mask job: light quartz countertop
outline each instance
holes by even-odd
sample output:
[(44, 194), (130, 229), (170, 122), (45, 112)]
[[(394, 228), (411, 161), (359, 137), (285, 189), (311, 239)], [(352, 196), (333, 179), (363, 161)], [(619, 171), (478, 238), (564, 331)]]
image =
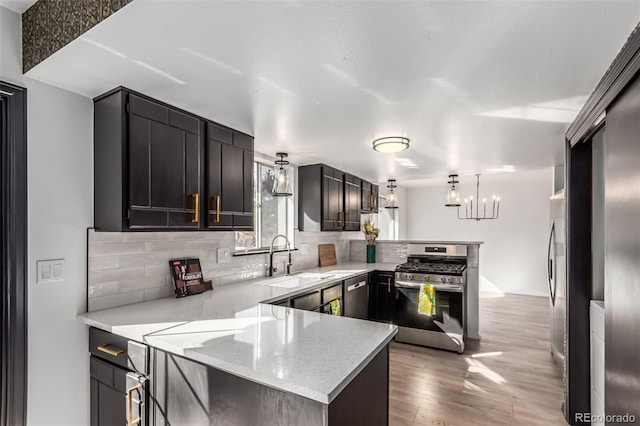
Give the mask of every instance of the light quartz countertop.
[(274, 301), (376, 270), (394, 271), (396, 264), (371, 264), (353, 262), (321, 268), (313, 268), (291, 275), (257, 279), (216, 287), (211, 291), (179, 299), (165, 298), (82, 314), (77, 317), (86, 324), (199, 362), (240, 377), (327, 404), (332, 401), (381, 349), (385, 347), (397, 332), (395, 325), (342, 317), (265, 304)]

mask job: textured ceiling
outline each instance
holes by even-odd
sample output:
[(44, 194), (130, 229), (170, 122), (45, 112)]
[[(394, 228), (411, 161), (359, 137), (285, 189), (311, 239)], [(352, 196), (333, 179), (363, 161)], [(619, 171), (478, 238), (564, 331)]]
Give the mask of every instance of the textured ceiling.
[[(323, 162), (376, 181), (396, 177), (400, 183), (432, 177), (445, 177), (451, 170), (465, 174), (546, 168), (562, 161), (564, 131), (598, 82), (640, 18), (640, 1), (563, 2), (430, 2), (162, 1), (136, 0), (28, 72), (28, 76), (91, 97), (121, 84), (256, 136), (256, 151), (271, 155), (287, 150), (293, 163)], [(400, 154), (380, 154), (371, 149), (372, 139), (395, 135), (410, 137), (412, 148)]]

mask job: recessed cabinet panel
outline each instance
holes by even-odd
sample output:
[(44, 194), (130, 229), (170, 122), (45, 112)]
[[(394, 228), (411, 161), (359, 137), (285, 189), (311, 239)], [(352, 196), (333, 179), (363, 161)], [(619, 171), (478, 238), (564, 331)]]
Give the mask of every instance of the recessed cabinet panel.
[(221, 163), (222, 175), (221, 210), (227, 212), (243, 212), (243, 201), (244, 197), (243, 190), (243, 178), (244, 174), (243, 157), (243, 150), (237, 147), (223, 143), (222, 148), (222, 165)]
[(254, 155), (252, 151), (248, 151), (244, 150), (243, 153), (243, 165), (244, 169), (243, 176), (243, 213), (253, 213), (253, 169)]
[(133, 94), (129, 94), (129, 112), (138, 116), (164, 124), (169, 124), (169, 110), (167, 107), (160, 104), (138, 96)]
[(185, 152), (184, 132), (163, 124), (151, 122), (151, 137), (150, 141), (151, 163), (151, 207), (182, 209), (185, 207), (186, 195), (184, 190), (185, 184)]
[(150, 129), (151, 121), (142, 118), (131, 114), (129, 122), (129, 171), (130, 179), (129, 183), (130, 199), (131, 206), (142, 206), (151, 207), (149, 186), (150, 166)]

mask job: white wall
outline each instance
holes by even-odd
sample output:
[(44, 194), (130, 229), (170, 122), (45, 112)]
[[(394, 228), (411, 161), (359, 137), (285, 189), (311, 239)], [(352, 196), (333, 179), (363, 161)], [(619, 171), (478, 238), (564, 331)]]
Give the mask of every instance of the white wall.
[[(501, 197), (500, 219), (491, 221), (462, 221), (457, 219), (456, 209), (444, 207), (447, 188), (445, 179), (427, 186), (407, 189), (407, 219), (408, 239), (437, 240), (462, 240), (485, 241), (480, 248), (480, 288), (485, 291), (498, 290), (503, 292), (547, 296), (546, 262), (549, 226), (549, 198), (552, 194), (552, 168), (542, 170), (486, 175), (480, 177), (480, 198), (490, 198), (495, 193)], [(475, 195), (475, 176), (461, 176), (461, 192), (464, 196)]]
[[(28, 156), (28, 346), (28, 407), (27, 424), (32, 425), (87, 425), (89, 420), (88, 340), (88, 328), (75, 319), (76, 314), (86, 311), (87, 286), (86, 281), (86, 229), (93, 223), (93, 196), (92, 147), (93, 107), (90, 99), (23, 77), (21, 70), (21, 15), (0, 6), (0, 79), (27, 88)], [(65, 258), (64, 282), (36, 285), (36, 260)]]

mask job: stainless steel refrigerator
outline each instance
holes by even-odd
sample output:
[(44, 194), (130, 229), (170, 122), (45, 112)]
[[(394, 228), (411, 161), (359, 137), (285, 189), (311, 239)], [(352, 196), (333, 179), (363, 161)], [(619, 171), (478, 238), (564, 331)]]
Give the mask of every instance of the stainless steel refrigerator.
[(565, 193), (563, 189), (550, 197), (550, 231), (548, 248), (547, 271), (551, 310), (550, 314), (551, 320), (550, 331), (551, 352), (555, 361), (563, 372), (565, 368), (566, 302), (566, 275), (565, 212)]

